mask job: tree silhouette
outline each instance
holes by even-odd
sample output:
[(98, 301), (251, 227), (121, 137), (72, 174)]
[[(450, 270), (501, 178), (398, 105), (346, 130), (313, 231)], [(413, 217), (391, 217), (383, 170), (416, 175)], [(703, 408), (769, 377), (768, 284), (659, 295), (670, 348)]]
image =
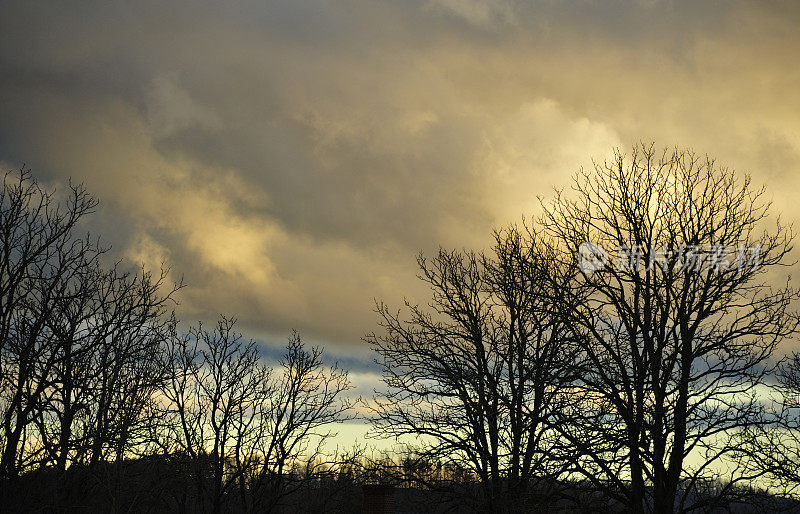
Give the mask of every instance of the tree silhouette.
[[(174, 510), (212, 512), (276, 512), (322, 509), (355, 510), (364, 484), (373, 492), (392, 489), (408, 508), (437, 512), (452, 509), (498, 513), (569, 508), (659, 513), (736, 510), (736, 501), (771, 510), (793, 506), (798, 490), (800, 355), (779, 359), (778, 345), (797, 334), (800, 318), (794, 309), (799, 294), (783, 275), (792, 246), (792, 229), (771, 218), (763, 189), (694, 152), (641, 146), (576, 175), (571, 193), (558, 192), (535, 221), (495, 231), (489, 252), (439, 250), (432, 258), (418, 256), (419, 276), (431, 289), (431, 303), (394, 310), (378, 302), (380, 331), (364, 337), (374, 352), (385, 385), (363, 404), (373, 425), (372, 435), (397, 443), (374, 459), (362, 448), (326, 453), (337, 424), (354, 417), (347, 371), (323, 365), (323, 349), (306, 346), (295, 331), (280, 358), (271, 363), (258, 344), (237, 332), (234, 318), (222, 317), (210, 331), (199, 323), (184, 331), (170, 308), (182, 283), (168, 285), (168, 272), (128, 271), (123, 262), (107, 265), (100, 240), (79, 234), (80, 224), (98, 205), (82, 186), (70, 186), (60, 194), (40, 186), (27, 170), (4, 174), (0, 199), (0, 500), (7, 509), (81, 508), (87, 511)], [(764, 484), (771, 492), (753, 492)]]
[(405, 319), (381, 303), (377, 307), (384, 333), (369, 335), (366, 339), (376, 351), (387, 390), (376, 392), (373, 410), (376, 433), (384, 437), (418, 436), (419, 446), (413, 453), (419, 461), (437, 461), (473, 473), (483, 488), (478, 504), (483, 511), (502, 512), (512, 508), (530, 483), (556, 477), (562, 469), (549, 452), (559, 438), (552, 425), (553, 416), (571, 399), (565, 393), (573, 377), (569, 340), (558, 311), (563, 307), (542, 291), (551, 284), (544, 277), (556, 278), (555, 261), (540, 251), (539, 240), (530, 232), (512, 227), (496, 233), (492, 256), (441, 250), (431, 261), (419, 256), (420, 278), (430, 285), (434, 297), (429, 309), (406, 303), (409, 314)]
[(600, 270), (593, 265), (605, 256), (596, 250), (591, 266), (585, 266), (568, 288), (554, 289), (555, 299), (565, 298), (569, 305), (567, 321), (578, 342), (581, 371), (575, 393), (582, 401), (565, 412), (561, 432), (575, 455), (574, 470), (632, 512), (687, 512), (724, 503), (759, 474), (728, 460), (737, 457), (737, 433), (772, 421), (759, 395), (774, 368), (773, 355), (778, 343), (797, 332), (798, 318), (792, 307), (799, 294), (787, 284), (773, 288), (791, 248), (792, 233), (778, 221), (770, 224), (762, 189), (753, 189), (748, 176), (741, 178), (707, 158), (679, 150), (656, 152), (653, 146), (638, 145), (629, 157), (617, 152), (614, 158), (576, 176), (572, 195), (560, 194), (544, 207), (543, 223), (556, 244), (562, 265), (582, 268), (578, 249), (587, 241), (611, 257)]
[(324, 370), (319, 348), (306, 349), (298, 335), (292, 336), (277, 370), (270, 368), (259, 355), (255, 342), (246, 340), (234, 330), (235, 320), (222, 317), (211, 332), (200, 325), (183, 335), (175, 334), (170, 344), (172, 367), (164, 393), (167, 399), (167, 446), (189, 457), (194, 469), (192, 473), (199, 501), (187, 508), (216, 513), (230, 511), (236, 504), (242, 512), (269, 512), (285, 496), (313, 477), (320, 446), (331, 436), (329, 425), (346, 420), (349, 404), (342, 394), (351, 387), (346, 374), (336, 367)]

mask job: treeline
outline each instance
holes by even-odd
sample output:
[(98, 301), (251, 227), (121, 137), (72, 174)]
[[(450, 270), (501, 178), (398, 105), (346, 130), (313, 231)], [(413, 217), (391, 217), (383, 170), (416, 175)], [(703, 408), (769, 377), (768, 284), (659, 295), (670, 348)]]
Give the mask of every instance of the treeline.
[[(7, 509), (162, 512), (358, 512), (363, 484), (399, 486), (398, 509), (417, 512), (520, 512), (529, 511), (673, 513), (794, 509), (800, 474), (800, 356), (788, 353), (800, 325), (796, 304), (799, 293), (790, 283), (792, 230), (771, 216), (763, 191), (743, 177), (691, 152), (642, 145), (576, 175), (571, 189), (542, 202), (539, 218), (495, 231), (493, 247), (486, 252), (444, 250), (418, 258), (420, 277), (433, 292), (429, 303), (396, 309), (378, 302), (380, 330), (366, 336), (385, 385), (370, 398), (350, 399), (347, 371), (323, 365), (322, 349), (305, 345), (298, 334), (291, 334), (282, 360), (270, 366), (256, 344), (235, 331), (235, 320), (223, 317), (211, 328), (198, 324), (181, 331), (173, 311), (182, 283), (170, 283), (167, 270), (130, 272), (122, 262), (108, 266), (101, 240), (80, 234), (82, 220), (93, 213), (97, 204), (81, 185), (57, 192), (45, 190), (27, 171), (5, 174), (0, 199), (0, 498)], [(355, 417), (372, 422), (372, 435), (394, 443), (392, 451), (378, 457), (360, 447), (339, 453), (326, 446), (339, 423)]]
[[(70, 186), (67, 192), (47, 191), (26, 170), (3, 176), (0, 223), (0, 478), (3, 511), (35, 506), (66, 508), (93, 505), (100, 511), (129, 509), (138, 499), (158, 510), (266, 512), (313, 474), (323, 442), (328, 438), (330, 424), (346, 419), (349, 404), (342, 394), (351, 387), (344, 370), (323, 367), (321, 349), (306, 347), (297, 334), (291, 336), (282, 359), (274, 368), (266, 365), (255, 344), (235, 332), (233, 319), (222, 318), (211, 330), (199, 324), (182, 333), (172, 312), (175, 295), (183, 284), (168, 284), (166, 269), (157, 274), (125, 271), (120, 264), (103, 266), (104, 248), (98, 239), (80, 235), (80, 223), (98, 204), (82, 186)], [(154, 482), (120, 505), (118, 491), (128, 490), (125, 460), (154, 463), (149, 480), (169, 469), (173, 489), (163, 502), (151, 502), (160, 484)], [(110, 500), (99, 504), (84, 496), (90, 491)], [(174, 483), (175, 474), (186, 482)]]
[(486, 252), (440, 250), (434, 257), (418, 256), (420, 276), (433, 293), (428, 305), (406, 304), (402, 310), (378, 303), (382, 330), (365, 338), (376, 352), (386, 385), (371, 404), (376, 433), (404, 441), (417, 436), (420, 442), (407, 448), (425, 462), (439, 462), (468, 473), (470, 486), (463, 492), (481, 512), (514, 512), (531, 505), (531, 493), (543, 503), (542, 493), (604, 500), (601, 510), (640, 513), (723, 512), (736, 506), (752, 512), (768, 508), (752, 506), (762, 487), (775, 496), (792, 496), (798, 484), (798, 409), (800, 358), (786, 356), (798, 331), (797, 290), (790, 284), (792, 229), (770, 215), (764, 189), (752, 187), (750, 180), (690, 151), (662, 150), (643, 144), (576, 174), (569, 192), (557, 191), (553, 200), (542, 200), (539, 218), (495, 231), (493, 248)]

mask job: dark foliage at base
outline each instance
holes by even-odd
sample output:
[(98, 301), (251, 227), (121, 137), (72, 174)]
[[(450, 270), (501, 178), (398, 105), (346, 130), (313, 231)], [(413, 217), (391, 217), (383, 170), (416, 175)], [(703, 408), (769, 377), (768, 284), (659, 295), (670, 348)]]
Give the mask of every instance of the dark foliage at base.
[[(151, 457), (115, 464), (106, 464), (93, 468), (73, 466), (60, 480), (54, 469), (42, 469), (2, 483), (2, 512), (59, 513), (156, 513), (165, 512), (184, 513), (209, 512), (213, 510), (211, 503), (197, 494), (195, 470), (197, 466), (182, 458)], [(296, 479), (303, 484), (276, 502), (269, 512), (280, 513), (364, 513), (377, 512), (441, 514), (464, 514), (481, 512), (480, 501), (481, 487), (476, 483), (443, 482), (426, 486), (410, 483), (399, 483), (389, 477), (387, 484), (376, 485), (377, 476), (390, 477), (393, 470), (373, 468), (358, 476), (338, 471), (312, 478), (287, 476), (286, 481)], [(546, 484), (540, 482), (534, 490), (527, 491), (505, 506), (508, 513), (625, 513), (624, 506), (594, 489), (586, 482), (553, 481)], [(800, 512), (800, 502), (758, 490), (741, 489), (742, 501), (697, 512), (719, 513)], [(244, 514), (242, 496), (248, 492), (233, 488), (222, 500), (219, 512)], [(373, 499), (376, 495), (380, 499), (390, 498), (393, 508), (371, 510), (375, 503)], [(274, 504), (265, 498), (264, 504)]]

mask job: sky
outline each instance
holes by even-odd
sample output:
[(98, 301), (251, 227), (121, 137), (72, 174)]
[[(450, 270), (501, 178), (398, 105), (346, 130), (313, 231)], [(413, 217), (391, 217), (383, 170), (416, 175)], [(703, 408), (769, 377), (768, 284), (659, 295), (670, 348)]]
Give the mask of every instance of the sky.
[(354, 378), (365, 391), (377, 380), (362, 363), (372, 358), (361, 337), (376, 329), (375, 299), (399, 306), (404, 297), (424, 303), (427, 292), (416, 278), (415, 254), (439, 248), (484, 248), (493, 229), (537, 214), (538, 198), (568, 186), (573, 172), (639, 141), (695, 149), (767, 186), (776, 213), (793, 222), (800, 210), (800, 3), (779, 2), (557, 1), (520, 2), (501, 0), (318, 1), (286, 2), (0, 2), (0, 162), (4, 171), (27, 165), (36, 177), (53, 186), (82, 181), (101, 204), (86, 228), (102, 236), (116, 257), (157, 269), (163, 261), (186, 282), (178, 308), (181, 320), (214, 320), (220, 313), (237, 317), (244, 333), (279, 347), (292, 329), (354, 366)]

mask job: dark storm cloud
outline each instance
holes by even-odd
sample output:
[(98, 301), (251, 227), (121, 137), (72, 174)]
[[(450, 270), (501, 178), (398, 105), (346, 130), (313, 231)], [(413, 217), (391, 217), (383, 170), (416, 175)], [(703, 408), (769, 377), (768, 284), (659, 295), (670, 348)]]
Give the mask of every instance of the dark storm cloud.
[(77, 4), (58, 2), (3, 4), (0, 20), (0, 158), (8, 168), (27, 161), (37, 175), (55, 183), (69, 176), (84, 181), (103, 203), (94, 225), (126, 258), (153, 266), (165, 259), (189, 284), (182, 306), (186, 317), (211, 317), (219, 312), (234, 313), (261, 336), (285, 333), (292, 325), (318, 341), (357, 348), (360, 334), (373, 329), (372, 298), (423, 297), (414, 280), (413, 255), (420, 249), (485, 245), (492, 226), (512, 221), (536, 208), (535, 195), (565, 184), (572, 171), (618, 146), (643, 139), (693, 146), (773, 184), (778, 207), (794, 212), (800, 119), (797, 6), (736, 3), (726, 7), (684, 2), (527, 2), (440, 0), (415, 2), (341, 2), (157, 3)]

